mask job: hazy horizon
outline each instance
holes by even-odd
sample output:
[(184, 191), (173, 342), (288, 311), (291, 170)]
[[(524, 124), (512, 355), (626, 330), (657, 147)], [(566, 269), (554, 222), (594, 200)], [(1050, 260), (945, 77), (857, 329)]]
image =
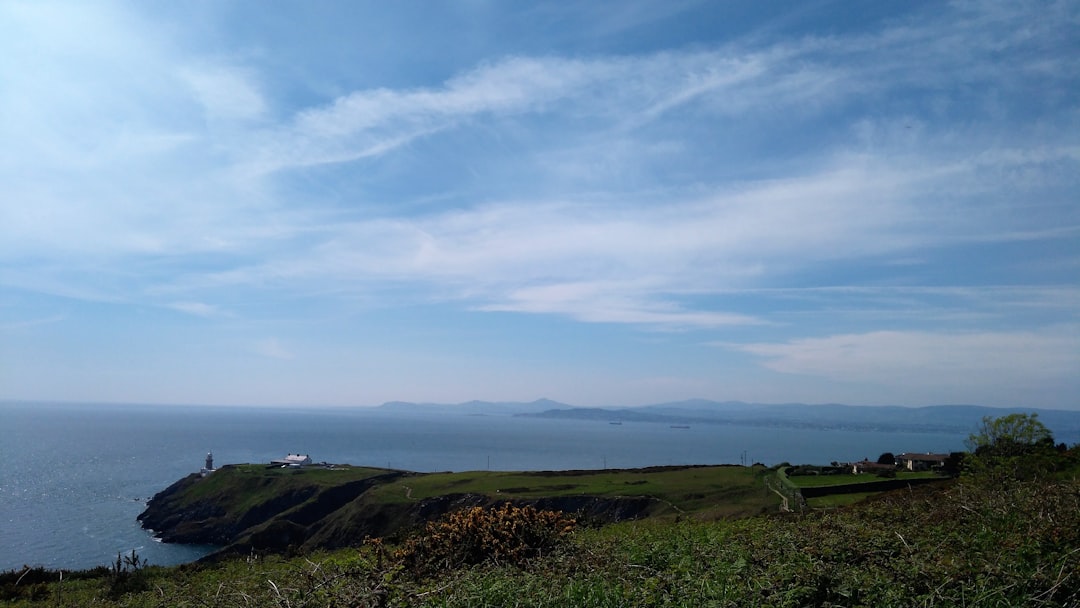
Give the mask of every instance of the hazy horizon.
[(920, 409), (929, 408), (982, 408), (994, 410), (1055, 411), (1080, 414), (1080, 409), (1039, 407), (1020, 405), (1009, 405), (995, 406), (971, 403), (934, 403), (906, 405), (890, 403), (856, 403), (788, 401), (784, 402), (761, 402), (721, 399), (690, 398), (656, 402), (625, 403), (582, 404), (544, 397), (521, 401), (486, 400), (474, 399), (462, 401), (417, 401), (393, 400), (376, 403), (332, 403), (304, 402), (271, 404), (257, 403), (171, 402), (113, 401), (5, 398), (0, 398), (0, 404), (31, 405), (149, 407), (263, 408), (268, 409), (308, 408), (331, 410), (347, 408), (372, 409), (397, 405), (404, 405), (448, 408), (473, 405), (504, 406), (526, 406), (542, 403), (546, 406), (554, 408), (563, 406), (578, 409), (631, 409), (691, 404), (728, 405), (734, 404), (756, 407), (799, 406), (813, 407), (878, 408)]

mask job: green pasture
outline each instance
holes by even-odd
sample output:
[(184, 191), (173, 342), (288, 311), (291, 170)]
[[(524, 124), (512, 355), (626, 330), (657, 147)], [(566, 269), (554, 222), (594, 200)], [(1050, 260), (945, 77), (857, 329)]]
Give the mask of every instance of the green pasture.
[(626, 497), (649, 496), (668, 503), (678, 511), (699, 511), (724, 506), (741, 511), (749, 509), (755, 512), (764, 506), (775, 506), (775, 494), (765, 492), (762, 477), (767, 470), (762, 467), (716, 466), (622, 470), (535, 472), (504, 472), (482, 471), (425, 474), (406, 477), (370, 490), (368, 500), (384, 503), (410, 502), (443, 495), (469, 493), (511, 499), (582, 495), (606, 497)]
[[(801, 475), (787, 476), (790, 483), (797, 487), (803, 488), (832, 486), (884, 481), (891, 478), (884, 478), (872, 473), (864, 473), (862, 474)], [(941, 477), (933, 472), (921, 472), (897, 471), (894, 479), (901, 480), (935, 478)]]
[(311, 467), (299, 468), (285, 468), (259, 464), (226, 465), (203, 478), (197, 479), (183, 494), (185, 503), (211, 499), (229, 511), (240, 512), (291, 491), (313, 487), (331, 487), (376, 476), (389, 472), (384, 469), (345, 466), (332, 468)]
[(880, 494), (880, 492), (865, 492), (863, 493), (835, 494), (818, 497), (808, 498), (806, 500), (807, 506), (814, 509), (828, 509), (851, 505), (862, 501), (872, 496)]

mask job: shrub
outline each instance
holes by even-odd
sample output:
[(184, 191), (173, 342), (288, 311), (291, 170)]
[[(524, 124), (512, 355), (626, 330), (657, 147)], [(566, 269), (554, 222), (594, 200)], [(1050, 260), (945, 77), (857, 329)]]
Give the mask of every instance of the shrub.
[(464, 565), (478, 564), (488, 560), (500, 563), (521, 564), (554, 548), (574, 529), (577, 521), (557, 511), (538, 510), (531, 506), (518, 507), (508, 503), (493, 509), (474, 507), (449, 514), (441, 520), (427, 523), (422, 533), (406, 540), (393, 556), (413, 572), (422, 573)]
[(130, 555), (124, 555), (118, 554), (115, 562), (110, 571), (109, 597), (115, 599), (125, 594), (141, 592), (148, 588), (144, 568), (147, 564), (146, 560), (137, 555), (136, 551), (133, 549)]

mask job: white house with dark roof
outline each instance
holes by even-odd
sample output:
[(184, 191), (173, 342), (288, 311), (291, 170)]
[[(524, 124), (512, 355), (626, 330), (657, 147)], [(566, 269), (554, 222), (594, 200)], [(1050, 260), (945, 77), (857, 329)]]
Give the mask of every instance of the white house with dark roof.
[(298, 454), (289, 453), (285, 458), (281, 459), (272, 460), (270, 464), (285, 466), (299, 467), (304, 466), (311, 465), (312, 461), (309, 455)]

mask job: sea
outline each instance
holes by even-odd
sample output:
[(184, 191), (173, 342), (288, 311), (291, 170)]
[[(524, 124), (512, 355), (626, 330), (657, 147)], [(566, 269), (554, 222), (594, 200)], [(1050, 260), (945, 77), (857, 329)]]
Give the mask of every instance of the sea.
[(24, 565), (71, 570), (105, 565), (134, 550), (151, 564), (169, 565), (195, 561), (214, 547), (163, 544), (136, 521), (150, 497), (184, 476), (199, 471), (209, 450), (216, 464), (268, 462), (289, 453), (307, 453), (316, 462), (343, 463), (423, 472), (483, 470), (552, 470), (633, 468), (658, 465), (824, 463), (874, 459), (883, 452), (946, 452), (962, 450), (966, 435), (946, 432), (901, 432), (750, 426), (731, 424), (670, 425), (665, 423), (533, 418), (500, 413), (479, 415), (460, 412), (403, 411), (392, 408), (276, 408), (0, 402), (0, 570), (21, 569)]

